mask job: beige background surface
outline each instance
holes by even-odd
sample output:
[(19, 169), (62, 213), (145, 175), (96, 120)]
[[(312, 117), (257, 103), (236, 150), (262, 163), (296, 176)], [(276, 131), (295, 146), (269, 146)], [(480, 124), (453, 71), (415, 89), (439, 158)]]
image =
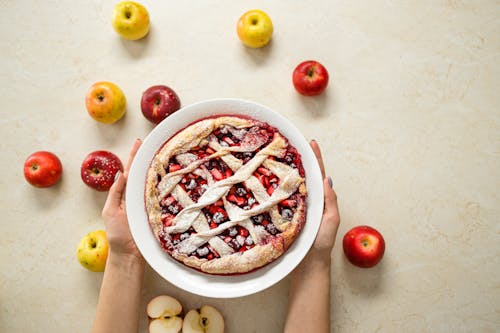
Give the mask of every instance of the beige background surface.
[[(0, 332), (87, 332), (94, 316), (102, 274), (85, 271), (75, 259), (75, 248), (82, 235), (104, 226), (100, 214), (106, 195), (87, 189), (80, 179), (79, 167), (86, 154), (99, 148), (114, 151), (124, 160), (135, 137), (144, 138), (153, 127), (142, 116), (139, 105), (142, 92), (153, 84), (166, 84), (176, 89), (184, 105), (215, 97), (234, 97), (254, 100), (273, 108), (293, 121), (308, 139), (317, 138), (324, 151), (327, 168), (339, 196), (342, 221), (332, 259), (332, 332), (494, 332), (500, 330), (499, 190), (500, 184), (500, 3), (496, 1), (254, 1), (142, 1), (150, 11), (153, 29), (147, 39), (137, 42), (122, 41), (111, 28), (110, 17), (115, 1), (28, 1), (0, 0), (1, 161), (0, 288)], [(254, 296), (225, 300), (204, 299), (177, 289), (147, 268), (142, 296), (143, 306), (153, 296), (166, 293), (177, 297), (187, 309), (209, 303), (218, 307), (226, 318), (228, 332), (281, 332), (285, 318), (288, 286), (288, 279)], [(387, 243), (386, 256), (379, 266), (370, 270), (357, 269), (345, 261), (340, 244), (345, 231), (358, 224), (369, 224), (382, 231)], [(90, 84), (102, 80), (113, 81), (122, 87), (128, 99), (127, 116), (115, 125), (99, 125), (87, 115), (83, 99)], [(51, 150), (60, 156), (64, 166), (63, 181), (53, 189), (41, 190), (30, 187), (23, 178), (22, 167), (25, 157), (37, 150)], [(253, 7), (264, 9), (274, 21), (275, 32), (271, 45), (258, 51), (244, 48), (236, 37), (235, 24), (241, 13)], [(296, 64), (305, 59), (317, 59), (329, 69), (332, 80), (325, 95), (317, 98), (301, 98), (292, 88), (291, 73)], [(148, 320), (143, 312), (140, 324), (144, 332)]]

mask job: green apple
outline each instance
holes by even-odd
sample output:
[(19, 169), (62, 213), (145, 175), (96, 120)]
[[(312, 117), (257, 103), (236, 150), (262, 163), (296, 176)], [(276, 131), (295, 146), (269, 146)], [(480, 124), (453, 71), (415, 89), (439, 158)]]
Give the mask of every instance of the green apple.
[(106, 232), (102, 230), (98, 230), (89, 233), (81, 239), (78, 245), (77, 250), (77, 256), (78, 260), (82, 266), (92, 271), (97, 272), (103, 272), (105, 268), (109, 247), (108, 242), (106, 236)]
[(149, 14), (146, 8), (142, 5), (136, 2), (130, 1), (126, 1), (119, 3), (115, 6), (112, 17), (112, 23), (113, 27), (118, 34), (125, 39), (130, 40), (137, 40), (146, 36), (149, 31), (150, 23)]

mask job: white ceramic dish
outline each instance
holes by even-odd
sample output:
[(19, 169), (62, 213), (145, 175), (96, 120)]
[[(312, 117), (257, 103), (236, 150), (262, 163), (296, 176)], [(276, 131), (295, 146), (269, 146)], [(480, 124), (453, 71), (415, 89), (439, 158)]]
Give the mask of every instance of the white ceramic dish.
[[(313, 152), (307, 141), (295, 126), (282, 116), (267, 107), (253, 102), (235, 99), (214, 99), (186, 106), (157, 125), (144, 141), (135, 158), (131, 167), (126, 192), (126, 208), (132, 235), (141, 253), (152, 268), (164, 278), (176, 286), (192, 293), (207, 297), (224, 298), (239, 297), (255, 293), (272, 286), (291, 272), (300, 262), (308, 252), (318, 232), (323, 209), (323, 190), (321, 173)], [(151, 161), (158, 149), (173, 135), (194, 121), (215, 114), (240, 114), (260, 120), (278, 128), (298, 150), (301, 155), (306, 174), (307, 198), (307, 219), (303, 229), (290, 248), (279, 258), (270, 264), (253, 272), (241, 275), (223, 276), (205, 274), (183, 265), (172, 258), (160, 247), (149, 226), (144, 202), (144, 191), (146, 175)]]

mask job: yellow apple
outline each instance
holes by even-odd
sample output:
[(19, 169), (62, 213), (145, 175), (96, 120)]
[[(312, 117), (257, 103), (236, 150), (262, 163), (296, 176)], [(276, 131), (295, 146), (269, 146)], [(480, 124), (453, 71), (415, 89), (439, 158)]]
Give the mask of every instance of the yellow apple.
[(154, 298), (147, 304), (147, 314), (151, 321), (149, 327), (149, 333), (177, 333), (181, 330), (183, 321), (180, 316), (182, 311), (182, 306), (179, 301), (172, 297), (167, 295), (162, 295)]
[(240, 40), (245, 45), (252, 48), (259, 48), (267, 45), (271, 38), (273, 31), (273, 25), (269, 16), (263, 11), (255, 9), (256, 10), (251, 10), (243, 14), (240, 18), (237, 24), (237, 32)]
[(118, 86), (110, 82), (97, 82), (92, 85), (88, 91), (85, 100), (87, 110), (90, 116), (97, 121), (108, 124), (113, 123), (122, 118), (126, 111), (126, 99), (124, 94)]
[(82, 266), (92, 271), (97, 272), (103, 272), (105, 268), (108, 252), (109, 247), (105, 231), (101, 230), (97, 230), (89, 233), (81, 239), (78, 245), (77, 250), (77, 256), (78, 260)]
[(182, 333), (224, 333), (224, 319), (218, 310), (211, 306), (205, 304), (201, 309), (197, 310), (190, 310), (186, 315), (182, 327)]
[(126, 1), (119, 3), (115, 6), (112, 17), (112, 23), (113, 27), (118, 34), (125, 39), (130, 40), (137, 40), (146, 36), (149, 31), (150, 21), (148, 12), (144, 6), (138, 3), (131, 1)]

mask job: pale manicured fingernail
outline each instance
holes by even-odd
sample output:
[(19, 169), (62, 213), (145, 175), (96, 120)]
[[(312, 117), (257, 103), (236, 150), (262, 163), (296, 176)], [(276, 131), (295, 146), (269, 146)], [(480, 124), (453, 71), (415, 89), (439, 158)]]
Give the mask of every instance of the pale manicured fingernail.
[(332, 189), (333, 185), (333, 182), (331, 177), (329, 176), (327, 177), (329, 185)]
[(119, 177), (121, 173), (121, 171), (117, 171), (117, 173), (116, 173), (114, 178), (114, 182), (116, 182)]

